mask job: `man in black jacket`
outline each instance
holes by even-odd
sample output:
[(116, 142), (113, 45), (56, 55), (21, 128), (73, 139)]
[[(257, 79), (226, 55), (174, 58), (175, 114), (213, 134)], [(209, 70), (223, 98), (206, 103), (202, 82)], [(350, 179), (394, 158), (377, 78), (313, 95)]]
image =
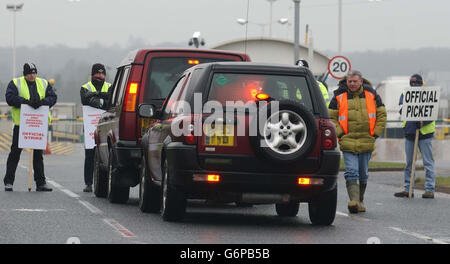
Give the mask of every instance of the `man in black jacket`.
[[(43, 105), (47, 105), (50, 108), (57, 103), (57, 97), (51, 85), (45, 79), (37, 78), (37, 67), (32, 63), (25, 63), (23, 69), (23, 76), (19, 78), (14, 78), (9, 84), (5, 95), (7, 103), (11, 108), (12, 117), (14, 124), (12, 145), (11, 146), (11, 151), (8, 157), (6, 174), (4, 179), (5, 191), (13, 191), (13, 185), (15, 178), (15, 174), (22, 150), (18, 147), (18, 143), (20, 119), (20, 109), (22, 104), (26, 104), (36, 109)], [(36, 191), (52, 191), (52, 189), (47, 186), (44, 173), (44, 168), (42, 150), (34, 150), (33, 155), (33, 161), (34, 177), (36, 184)]]
[[(81, 101), (83, 105), (85, 105), (100, 109), (107, 109), (108, 105), (110, 83), (105, 82), (106, 72), (104, 65), (97, 63), (92, 66), (91, 77), (91, 81), (86, 83), (82, 86), (80, 91)], [(83, 191), (86, 192), (92, 192), (94, 162), (95, 149), (85, 149), (84, 177), (85, 184), (86, 186)]]
[[(405, 121), (402, 125), (405, 137), (406, 166), (404, 170), (404, 191), (401, 191), (394, 194), (395, 197), (409, 197), (410, 182), (412, 169), (413, 163), (413, 157), (415, 141), (416, 130), (419, 130), (418, 146), (421, 153), (425, 171), (426, 180), (424, 188), (425, 192), (422, 196), (422, 198), (429, 199), (433, 199), (435, 190), (435, 170), (433, 153), (432, 142), (435, 131), (435, 121)], [(415, 74), (410, 77), (410, 87), (420, 87), (424, 86), (424, 82), (422, 76), (418, 74)], [(400, 111), (400, 115), (403, 107), (404, 93), (400, 97), (399, 105), (401, 106)]]

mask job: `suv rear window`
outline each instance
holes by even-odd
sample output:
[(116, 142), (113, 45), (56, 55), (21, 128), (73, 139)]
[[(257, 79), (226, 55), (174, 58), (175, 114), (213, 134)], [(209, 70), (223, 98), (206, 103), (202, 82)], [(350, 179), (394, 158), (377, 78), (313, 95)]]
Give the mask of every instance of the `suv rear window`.
[(312, 104), (307, 82), (306, 77), (300, 76), (274, 75), (225, 73), (224, 73), (215, 73), (211, 85), (209, 95), (209, 100), (214, 100), (218, 101), (225, 106), (227, 101), (241, 101), (245, 103), (250, 101), (254, 101), (258, 93), (265, 93), (276, 100), (287, 99), (297, 100), (304, 104), (308, 109), (312, 109)]
[(165, 99), (183, 72), (190, 67), (200, 63), (206, 63), (220, 61), (232, 61), (230, 60), (222, 59), (206, 58), (184, 57), (157, 57), (151, 59), (147, 74), (147, 80), (145, 89), (144, 100), (145, 103), (150, 103), (152, 100)]

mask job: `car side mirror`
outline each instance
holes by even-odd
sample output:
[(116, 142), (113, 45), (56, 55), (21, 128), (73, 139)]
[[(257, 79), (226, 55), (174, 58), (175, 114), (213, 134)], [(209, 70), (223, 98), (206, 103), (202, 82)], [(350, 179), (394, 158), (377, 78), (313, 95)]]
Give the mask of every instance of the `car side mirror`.
[(155, 116), (155, 106), (151, 104), (140, 104), (138, 108), (138, 113), (140, 117), (149, 118), (151, 118)]

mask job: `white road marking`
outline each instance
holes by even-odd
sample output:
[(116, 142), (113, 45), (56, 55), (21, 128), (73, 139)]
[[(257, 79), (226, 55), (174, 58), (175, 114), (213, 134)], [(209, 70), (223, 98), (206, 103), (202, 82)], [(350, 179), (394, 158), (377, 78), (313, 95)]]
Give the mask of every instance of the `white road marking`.
[(65, 211), (65, 209), (31, 209), (22, 208), (18, 209), (0, 209), (0, 211), (5, 212), (11, 211), (16, 212), (56, 212)]
[(61, 188), (59, 188), (60, 190), (61, 191), (68, 195), (69, 197), (76, 198), (76, 199), (80, 198), (80, 196), (67, 189)]
[(341, 216), (348, 217), (350, 216), (348, 214), (337, 211), (336, 214)]
[(47, 182), (56, 188), (60, 189), (63, 188), (61, 185), (51, 180), (47, 180)]
[[(79, 195), (76, 194), (69, 190), (64, 188), (63, 186), (52, 180), (47, 179), (47, 182), (64, 193), (70, 197), (77, 199), (79, 203), (89, 210), (91, 213), (96, 214), (103, 214), (103, 212), (99, 209), (90, 203), (86, 201), (81, 200)], [(113, 219), (107, 219), (107, 218), (102, 220), (110, 226), (119, 233), (122, 237), (129, 238), (135, 238), (136, 236), (130, 231)], [(68, 239), (67, 243), (74, 244), (76, 244), (79, 240), (75, 237), (73, 237)], [(22, 210), (43, 210), (41, 209), (19, 209)]]
[(409, 231), (401, 229), (402, 228), (394, 227), (390, 227), (390, 229), (406, 234), (426, 241), (438, 244), (449, 244), (445, 242), (440, 240), (429, 237), (424, 235)]
[(94, 214), (102, 214), (102, 211), (88, 202), (80, 200), (79, 199), (79, 203), (80, 203), (84, 206), (90, 211)]
[(117, 222), (116, 220), (112, 219), (103, 219), (104, 222), (112, 227), (124, 237), (128, 238), (132, 238), (136, 236), (130, 231)]
[(362, 217), (355, 215), (349, 214), (351, 215), (341, 212), (337, 211), (336, 214), (341, 216), (348, 217), (358, 220), (366, 222), (371, 221), (370, 219)]

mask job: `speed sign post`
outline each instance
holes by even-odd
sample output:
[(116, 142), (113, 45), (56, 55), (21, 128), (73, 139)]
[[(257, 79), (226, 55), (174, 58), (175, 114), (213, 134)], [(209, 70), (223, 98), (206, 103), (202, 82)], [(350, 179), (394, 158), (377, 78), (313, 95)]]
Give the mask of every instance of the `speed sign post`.
[(331, 76), (336, 79), (343, 79), (346, 75), (351, 69), (351, 64), (349, 59), (343, 56), (335, 56), (329, 61), (328, 66), (328, 71)]

